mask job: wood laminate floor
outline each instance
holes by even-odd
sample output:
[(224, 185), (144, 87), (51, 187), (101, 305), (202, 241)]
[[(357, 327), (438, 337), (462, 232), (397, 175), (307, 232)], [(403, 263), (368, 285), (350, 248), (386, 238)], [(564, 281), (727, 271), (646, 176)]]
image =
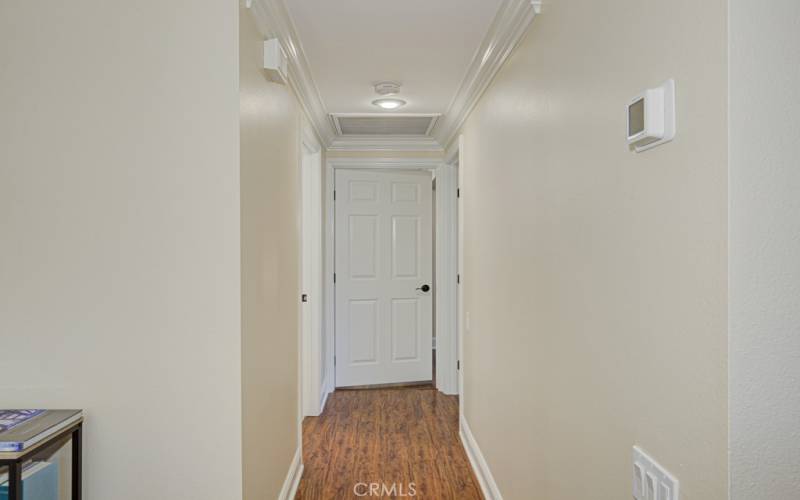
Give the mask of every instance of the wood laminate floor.
[[(318, 417), (307, 417), (303, 424), (303, 447), (305, 470), (296, 496), (297, 500), (328, 500), (368, 498), (411, 498), (429, 500), (467, 500), (483, 498), (458, 435), (458, 399), (454, 396), (447, 396), (429, 386), (424, 387), (359, 390), (338, 390), (330, 395), (323, 414)], [(371, 482), (385, 487), (368, 495)]]

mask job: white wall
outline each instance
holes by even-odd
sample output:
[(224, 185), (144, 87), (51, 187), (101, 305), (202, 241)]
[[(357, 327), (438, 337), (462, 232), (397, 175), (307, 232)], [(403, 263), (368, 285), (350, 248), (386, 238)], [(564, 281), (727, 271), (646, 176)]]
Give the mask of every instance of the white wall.
[(266, 81), (263, 70), (263, 36), (259, 31), (250, 10), (241, 7), (240, 14), (242, 241), (242, 384), (243, 404), (244, 500), (276, 499), (299, 446), (298, 360), (300, 289), (300, 158), (299, 153), (300, 109), (288, 87)]
[(238, 12), (236, 3), (212, 0), (115, 2), (91, 0), (29, 2), (12, 0), (0, 2), (0, 305), (0, 407), (85, 408), (85, 500), (237, 500), (241, 498), (241, 451), (240, 340)]
[[(471, 317), (464, 341), (464, 412), (504, 498), (538, 500), (619, 500), (631, 497), (631, 447), (638, 443), (681, 480), (681, 500), (720, 500), (727, 499), (727, 0), (614, 0), (554, 0), (545, 3), (543, 11), (465, 123), (462, 162), (465, 223), (465, 306)], [(625, 142), (625, 104), (640, 91), (672, 77), (677, 80), (678, 134), (674, 142), (642, 154), (631, 153)]]
[(757, 5), (740, 0), (730, 0), (730, 383), (729, 387), (731, 500), (771, 500), (800, 497), (800, 235), (800, 82), (800, 3), (795, 0), (777, 0)]

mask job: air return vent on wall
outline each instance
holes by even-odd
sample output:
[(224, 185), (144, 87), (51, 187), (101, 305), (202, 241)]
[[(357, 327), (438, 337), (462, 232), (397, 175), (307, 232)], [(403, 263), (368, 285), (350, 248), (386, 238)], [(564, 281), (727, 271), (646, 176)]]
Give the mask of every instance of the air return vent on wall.
[(429, 135), (439, 116), (438, 114), (390, 114), (377, 113), (375, 114), (332, 114), (331, 116), (337, 131), (341, 136), (362, 135), (424, 136)]

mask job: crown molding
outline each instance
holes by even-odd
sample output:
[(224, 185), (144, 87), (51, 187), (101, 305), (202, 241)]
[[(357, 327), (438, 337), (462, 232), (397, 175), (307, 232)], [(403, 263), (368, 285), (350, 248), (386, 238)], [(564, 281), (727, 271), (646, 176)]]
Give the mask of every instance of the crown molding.
[(446, 111), (434, 129), (433, 134), (440, 144), (446, 146), (450, 144), (479, 100), (524, 34), (536, 15), (540, 13), (542, 2), (537, 0), (505, 0), (492, 23), (486, 36), (477, 50), (457, 92)]
[(541, 0), (505, 0), (494, 19), (485, 38), (476, 52), (457, 91), (446, 112), (435, 122), (428, 136), (351, 136), (343, 137), (338, 134), (325, 106), (315, 82), (296, 30), (283, 0), (245, 0), (246, 5), (251, 9), (260, 31), (267, 38), (278, 38), (287, 55), (288, 61), (288, 83), (300, 103), (323, 147), (335, 151), (442, 151), (451, 143), (482, 95), (520, 40), (536, 15), (540, 13), (542, 4)]
[(335, 135), (333, 127), (318, 89), (314, 81), (309, 65), (293, 23), (283, 0), (246, 0), (249, 4), (260, 31), (265, 37), (278, 39), (286, 53), (288, 61), (288, 82), (305, 112), (313, 129), (324, 146), (330, 145)]
[(432, 137), (428, 136), (403, 136), (381, 135), (371, 136), (365, 135), (336, 136), (328, 146), (329, 151), (418, 151), (429, 151), (442, 152), (444, 150), (440, 143)]

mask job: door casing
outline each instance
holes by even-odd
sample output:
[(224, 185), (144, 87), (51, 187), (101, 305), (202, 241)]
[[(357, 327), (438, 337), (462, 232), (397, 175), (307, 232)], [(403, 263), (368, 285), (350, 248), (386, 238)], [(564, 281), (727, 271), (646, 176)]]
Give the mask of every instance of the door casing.
[(461, 133), (452, 144), (445, 155), (445, 163), (453, 166), (458, 195), (456, 201), (455, 214), (457, 230), (455, 249), (456, 271), (459, 278), (456, 290), (455, 350), (459, 365), (456, 371), (456, 392), (459, 396), (459, 428), (464, 420), (464, 339), (466, 332), (464, 297), (465, 268), (464, 263), (464, 232), (466, 216), (464, 208), (464, 158), (465, 138)]
[[(335, 206), (333, 198), (335, 169), (382, 169), (425, 170), (434, 172), (437, 177), (446, 176), (445, 167), (452, 171), (452, 166), (446, 164), (442, 159), (382, 157), (384, 158), (330, 158), (326, 159), (325, 178), (325, 240), (324, 281), (325, 294), (324, 299), (324, 329), (327, 345), (335, 345), (335, 291), (333, 277), (335, 268), (334, 263), (335, 235), (334, 230)], [(457, 289), (441, 285), (447, 280), (452, 280), (456, 276), (440, 274), (442, 270), (450, 269), (447, 263), (457, 262), (457, 244), (453, 244), (450, 250), (436, 250), (436, 299), (437, 307), (434, 312), (436, 320), (437, 351), (436, 356), (437, 370), (436, 385), (439, 390), (448, 394), (459, 394), (458, 373), (456, 365), (459, 358), (457, 337), (458, 333), (457, 321), (451, 321), (449, 326), (441, 326), (438, 319), (444, 308), (438, 304), (458, 304), (456, 299), (451, 300), (447, 294), (457, 294)], [(435, 224), (437, 239), (443, 222), (456, 220), (457, 202), (437, 206)], [(334, 354), (332, 348), (324, 361), (327, 385), (324, 389), (328, 393), (334, 390), (335, 384)], [(437, 180), (437, 200), (442, 194), (440, 181)], [(452, 187), (457, 187), (457, 181), (452, 181)], [(457, 317), (457, 309), (451, 312)]]
[(306, 127), (302, 127), (299, 156), (300, 164), (301, 204), (301, 244), (300, 275), (301, 290), (300, 327), (300, 417), (320, 415), (323, 404), (325, 382), (322, 377), (324, 371), (323, 348), (324, 323), (323, 318), (324, 305), (323, 296), (323, 270), (322, 231), (323, 227), (322, 208), (323, 171), (321, 147), (312, 132)]

